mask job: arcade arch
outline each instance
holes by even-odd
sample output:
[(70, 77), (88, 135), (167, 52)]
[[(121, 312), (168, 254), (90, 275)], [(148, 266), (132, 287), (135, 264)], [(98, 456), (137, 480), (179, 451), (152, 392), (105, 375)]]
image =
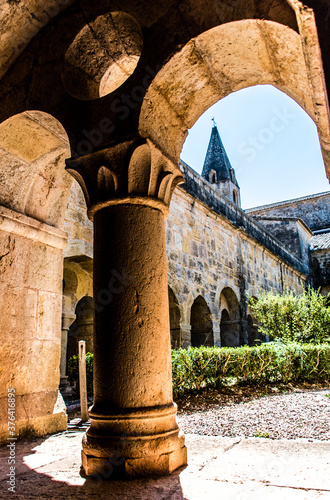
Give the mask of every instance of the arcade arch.
[[(322, 92), (324, 84), (321, 74), (315, 75), (312, 82), (308, 75), (310, 59), (317, 58), (317, 54), (310, 52), (307, 56), (304, 52), (299, 34), (291, 28), (273, 21), (250, 19), (226, 23), (208, 30), (191, 40), (159, 71), (148, 90), (141, 109), (139, 128), (142, 135), (147, 137), (174, 161), (178, 162), (187, 131), (206, 110), (216, 102), (232, 92), (258, 84), (271, 84), (283, 91), (295, 100), (317, 123), (324, 158), (329, 172), (329, 153), (330, 149), (328, 110), (325, 93), (319, 108), (316, 102), (315, 92)], [(163, 126), (163, 115), (168, 117), (167, 127)]]
[(79, 300), (75, 309), (75, 314), (76, 318), (70, 327), (68, 333), (67, 359), (74, 355), (78, 354), (78, 343), (81, 339), (86, 342), (86, 352), (89, 352), (93, 353), (93, 334), (94, 312), (94, 299), (90, 296), (86, 295)]
[(171, 345), (172, 349), (176, 349), (181, 347), (181, 328), (180, 324), (181, 320), (181, 316), (178, 301), (171, 287), (168, 287), (169, 305), (170, 329), (171, 341)]
[(229, 287), (225, 287), (220, 294), (220, 315), (221, 313), (220, 327), (221, 347), (235, 347), (241, 345), (241, 331), (242, 327), (241, 323), (239, 302), (233, 290)]
[(204, 298), (200, 294), (194, 301), (191, 308), (191, 345), (194, 347), (198, 347), (202, 345), (209, 346), (214, 346), (213, 328), (210, 310)]

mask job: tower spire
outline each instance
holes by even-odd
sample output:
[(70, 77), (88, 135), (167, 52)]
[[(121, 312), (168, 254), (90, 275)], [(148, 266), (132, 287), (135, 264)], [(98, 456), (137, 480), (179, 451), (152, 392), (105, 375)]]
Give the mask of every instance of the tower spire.
[(212, 119), (213, 124), (210, 138), (201, 176), (216, 186), (220, 191), (223, 194), (236, 204), (240, 205), (239, 187), (236, 179), (235, 172), (231, 164), (221, 139), (214, 116)]

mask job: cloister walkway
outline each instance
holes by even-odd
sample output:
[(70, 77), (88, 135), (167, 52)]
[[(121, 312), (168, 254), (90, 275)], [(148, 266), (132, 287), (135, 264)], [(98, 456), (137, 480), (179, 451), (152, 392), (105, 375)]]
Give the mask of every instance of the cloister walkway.
[(302, 500), (330, 499), (330, 443), (318, 441), (310, 442), (306, 440), (274, 440), (259, 438), (227, 438), (186, 434), (189, 456), (189, 467), (166, 478), (133, 480), (128, 482), (108, 481), (101, 478), (86, 480), (79, 475), (81, 460), (81, 440), (84, 432), (75, 429), (32, 441), (19, 442), (16, 446), (16, 482), (15, 493), (11, 493), (7, 490), (8, 468), (8, 449), (4, 447), (0, 448), (0, 499), (59, 499), (160, 500), (249, 500), (265, 499)]

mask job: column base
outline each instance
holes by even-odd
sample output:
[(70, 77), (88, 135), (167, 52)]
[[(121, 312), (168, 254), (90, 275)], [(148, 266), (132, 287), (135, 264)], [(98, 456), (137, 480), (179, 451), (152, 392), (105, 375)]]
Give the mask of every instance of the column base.
[(184, 436), (177, 426), (175, 418), (176, 412), (176, 404), (169, 407), (149, 409), (140, 409), (124, 414), (119, 414), (107, 417), (103, 416), (97, 417), (91, 411), (91, 427), (83, 438), (82, 467), (85, 475), (105, 479), (122, 479), (133, 477), (161, 476), (170, 474), (177, 469), (187, 464), (187, 451)]
[(69, 382), (68, 377), (69, 376), (61, 376), (60, 380), (60, 384), (59, 388), (60, 392), (64, 398), (67, 397), (71, 396), (72, 392), (72, 388)]
[(185, 445), (176, 450), (166, 454), (161, 455), (157, 454), (138, 458), (125, 458), (121, 460), (116, 457), (112, 459), (94, 457), (82, 451), (82, 474), (86, 476), (91, 476), (97, 478), (118, 480), (119, 479), (151, 477), (169, 475), (176, 470), (187, 465), (187, 449)]

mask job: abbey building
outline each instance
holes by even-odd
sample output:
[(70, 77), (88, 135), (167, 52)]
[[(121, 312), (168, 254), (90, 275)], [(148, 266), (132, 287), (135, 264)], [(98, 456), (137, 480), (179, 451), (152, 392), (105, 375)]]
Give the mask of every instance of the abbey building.
[[(243, 211), (241, 207), (239, 185), (215, 124), (212, 129), (201, 176), (181, 160), (180, 167), (186, 181), (174, 190), (166, 225), (166, 242), (168, 269), (168, 284), (171, 342), (173, 348), (204, 345), (226, 346), (253, 345), (258, 341), (266, 341), (259, 332), (248, 305), (248, 297), (258, 297), (259, 293), (265, 290), (301, 292), (303, 287), (309, 284), (321, 288), (325, 294), (330, 291), (330, 192)], [(92, 284), (92, 226), (85, 214), (85, 204), (79, 187), (75, 182), (72, 187), (66, 215), (66, 230), (69, 235), (69, 242), (65, 251), (64, 276), (63, 315), (62, 376), (65, 376), (65, 358), (75, 353), (78, 340), (86, 340), (88, 350), (92, 351), (93, 313)], [(134, 277), (128, 277), (120, 270), (113, 270), (113, 289), (105, 291), (95, 298), (96, 307), (100, 307), (125, 286), (129, 286)], [(68, 334), (68, 351), (65, 350)]]
[(102, 473), (106, 458), (119, 452), (124, 459), (121, 473), (134, 477), (169, 474), (188, 462), (184, 436), (176, 423), (171, 381), (171, 347), (194, 345), (237, 345), (256, 342), (259, 334), (246, 300), (266, 289), (300, 291), (309, 281), (326, 292), (329, 285), (329, 193), (246, 212), (240, 209), (239, 183), (222, 146), (217, 131), (213, 129), (202, 177), (179, 160), (187, 132), (209, 107), (236, 90), (262, 84), (274, 86), (295, 100), (309, 115), (317, 127), (326, 174), (330, 180), (330, 131), (329, 108), (330, 75), (328, 5), (322, 0), (286, 0), (249, 2), (220, 0), (148, 2), (124, 0), (120, 2), (39, 1), (4, 1), (0, 10), (0, 284), (1, 292), (0, 409), (0, 442), (8, 440), (8, 391), (16, 390), (16, 436), (43, 435), (67, 428), (66, 410), (59, 392), (60, 373), (64, 383), (67, 356), (76, 348), (76, 339), (84, 337), (94, 351), (94, 399), (90, 425), (82, 445), (82, 466), (86, 475)]

